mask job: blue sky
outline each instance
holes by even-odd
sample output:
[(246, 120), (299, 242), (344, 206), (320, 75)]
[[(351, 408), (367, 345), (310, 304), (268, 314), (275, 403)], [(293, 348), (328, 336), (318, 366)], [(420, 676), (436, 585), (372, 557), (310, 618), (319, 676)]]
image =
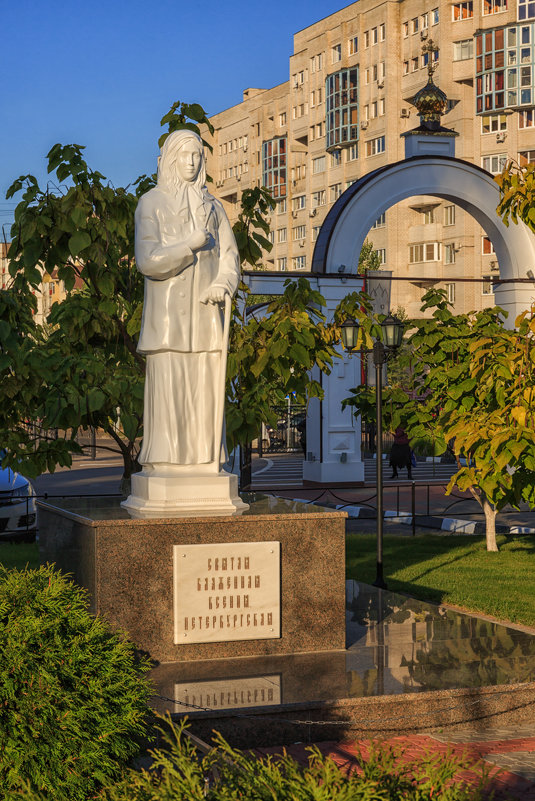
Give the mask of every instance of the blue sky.
[(55, 142), (86, 144), (85, 160), (119, 186), (155, 169), (160, 120), (174, 101), (199, 102), (210, 115), (241, 101), (243, 88), (275, 86), (288, 78), (288, 60), (293, 47), (292, 34), (347, 5), (341, 0), (273, 0), (269, 3), (239, 0), (229, 3), (207, 0), (203, 3), (164, 0), (94, 1), (86, 4), (65, 0), (6, 0), (2, 4), (2, 42), (0, 60), (2, 87), (0, 137), (0, 224), (8, 223), (15, 203), (4, 200), (7, 188), (19, 175), (30, 173), (46, 184), (46, 154)]

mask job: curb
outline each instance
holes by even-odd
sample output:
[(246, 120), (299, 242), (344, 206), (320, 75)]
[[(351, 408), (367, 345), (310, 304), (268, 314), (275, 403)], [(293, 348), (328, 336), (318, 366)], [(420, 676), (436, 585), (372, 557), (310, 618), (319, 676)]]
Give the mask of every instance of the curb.
[[(417, 515), (416, 524), (421, 527), (441, 530), (454, 534), (477, 535), (484, 535), (486, 531), (485, 523), (481, 521), (466, 520), (436, 516)], [(353, 505), (335, 504), (328, 502), (321, 505), (341, 511), (348, 512), (348, 519), (363, 519), (376, 520), (376, 512), (372, 509)], [(523, 534), (535, 534), (535, 528), (515, 525), (511, 526), (497, 524), (495, 533), (508, 535)], [(412, 525), (412, 514), (405, 512), (385, 511), (383, 516), (385, 520), (405, 525)], [(294, 498), (296, 502), (311, 504), (310, 499)]]

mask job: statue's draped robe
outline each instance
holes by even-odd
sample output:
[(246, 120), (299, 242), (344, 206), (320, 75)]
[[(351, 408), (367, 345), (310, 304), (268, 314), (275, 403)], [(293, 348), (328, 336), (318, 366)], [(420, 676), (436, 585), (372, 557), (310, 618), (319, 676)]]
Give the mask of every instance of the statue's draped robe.
[[(136, 212), (136, 261), (138, 269), (145, 275), (145, 295), (142, 324), (138, 350), (147, 356), (144, 408), (144, 438), (139, 460), (142, 465), (161, 463), (183, 465), (205, 464), (219, 461), (222, 431), (216, 421), (221, 381), (221, 358), (224, 348), (222, 311), (218, 304), (199, 302), (200, 295), (212, 284), (224, 287), (231, 296), (236, 292), (240, 275), (238, 250), (227, 217), (220, 203), (209, 195), (183, 191), (177, 197), (157, 187), (141, 197)], [(202, 250), (194, 252), (185, 243), (194, 229), (206, 229), (212, 238)]]

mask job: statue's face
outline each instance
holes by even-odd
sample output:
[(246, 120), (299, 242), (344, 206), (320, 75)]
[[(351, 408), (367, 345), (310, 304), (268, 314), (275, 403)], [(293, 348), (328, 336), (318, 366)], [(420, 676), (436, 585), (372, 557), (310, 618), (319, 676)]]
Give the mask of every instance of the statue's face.
[(202, 156), (198, 146), (192, 141), (185, 143), (183, 147), (179, 150), (177, 157), (177, 169), (180, 176), (184, 181), (193, 182), (196, 178), (199, 172)]

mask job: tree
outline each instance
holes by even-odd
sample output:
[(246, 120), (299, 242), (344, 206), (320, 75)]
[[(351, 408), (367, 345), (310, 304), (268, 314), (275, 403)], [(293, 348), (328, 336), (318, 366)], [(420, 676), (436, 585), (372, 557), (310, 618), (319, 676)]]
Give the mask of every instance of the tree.
[(511, 218), (515, 224), (520, 219), (535, 233), (535, 163), (531, 162), (523, 168), (516, 163), (509, 160), (501, 174), (496, 176), (495, 180), (500, 187), (501, 199), (497, 211), (507, 226)]
[(359, 257), (357, 272), (360, 275), (364, 275), (369, 271), (381, 270), (381, 262), (378, 254), (374, 247), (373, 242), (367, 238), (363, 244)]
[[(533, 403), (535, 399), (535, 380), (533, 368), (535, 357), (535, 308), (519, 317), (517, 332), (505, 329), (501, 309), (495, 308), (465, 315), (452, 315), (444, 290), (431, 290), (424, 296), (422, 310), (434, 309), (431, 319), (419, 320), (407, 339), (407, 349), (398, 362), (405, 370), (405, 379), (384, 389), (384, 425), (393, 431), (400, 424), (407, 430), (414, 448), (422, 441), (433, 440), (436, 456), (448, 450), (454, 455), (458, 468), (448, 484), (447, 494), (455, 487), (469, 491), (485, 513), (487, 549), (496, 552), (495, 515), (508, 504), (517, 507), (521, 500), (535, 503), (535, 475)], [(366, 420), (374, 419), (374, 392), (366, 387), (357, 387), (348, 401)]]

